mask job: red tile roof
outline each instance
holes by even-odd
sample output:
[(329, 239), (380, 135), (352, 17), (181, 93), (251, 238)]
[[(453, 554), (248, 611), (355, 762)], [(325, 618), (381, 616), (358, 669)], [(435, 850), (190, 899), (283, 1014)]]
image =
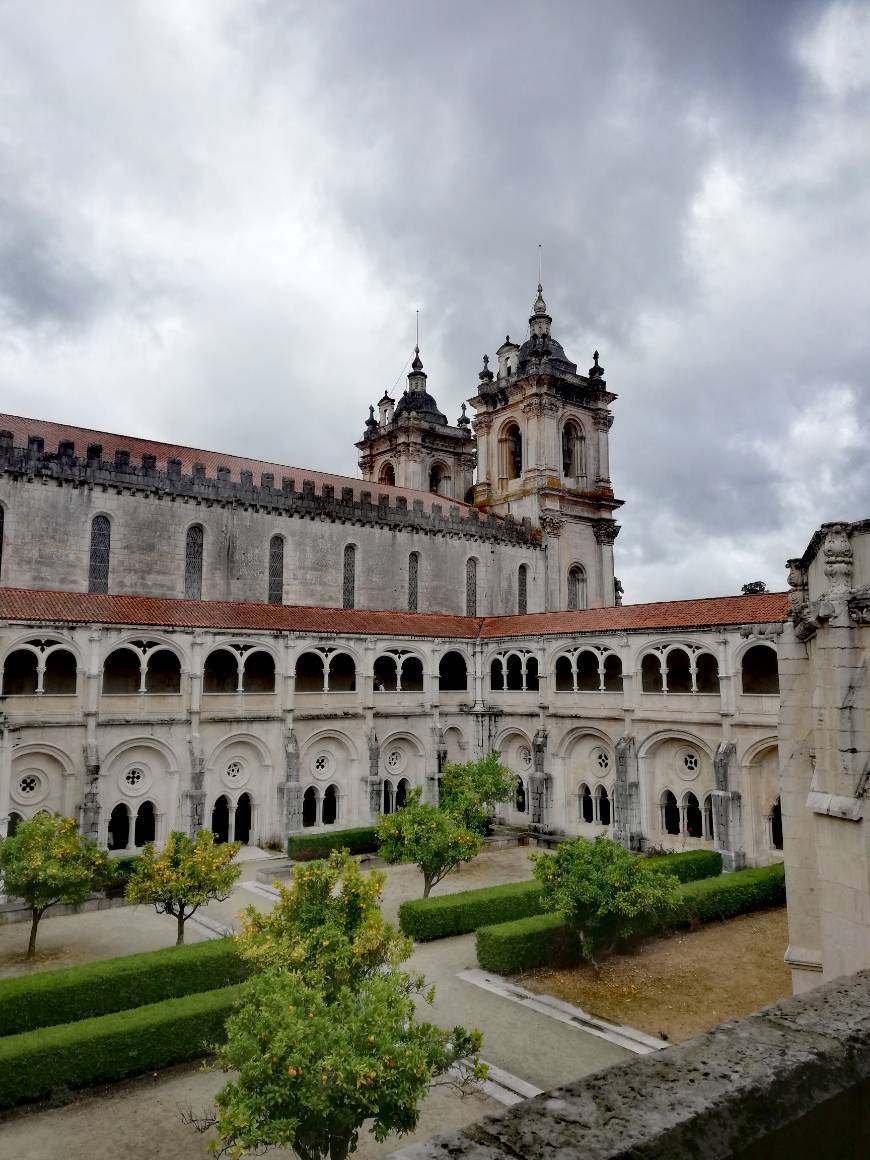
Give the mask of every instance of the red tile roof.
[(75, 443), (75, 454), (84, 458), (88, 444), (101, 444), (103, 460), (113, 462), (116, 450), (129, 450), (132, 466), (139, 465), (143, 453), (156, 456), (158, 469), (166, 471), (166, 461), (171, 458), (180, 459), (183, 474), (191, 474), (193, 463), (204, 463), (207, 476), (214, 478), (218, 466), (230, 467), (231, 480), (239, 481), (241, 471), (251, 471), (254, 475), (254, 483), (259, 485), (261, 473), (272, 473), (279, 488), (284, 477), (294, 478), (296, 491), (301, 491), (303, 480), (312, 480), (319, 494), (324, 483), (334, 486), (338, 495), (342, 487), (353, 487), (355, 500), (359, 500), (361, 490), (370, 491), (374, 501), (381, 492), (393, 497), (406, 495), (410, 505), (413, 500), (424, 500), (424, 510), (429, 510), (432, 503), (440, 503), (445, 510), (454, 505), (466, 508), (471, 506), (460, 501), (430, 493), (301, 468), (241, 457), (233, 455), (8, 414), (0, 414), (0, 429), (12, 432), (14, 446), (26, 447), (29, 435), (39, 436), (44, 439), (46, 452), (56, 453), (61, 440)]
[(279, 631), (373, 635), (396, 637), (489, 638), (650, 630), (685, 629), (783, 621), (786, 617), (787, 593), (746, 596), (719, 597), (597, 609), (578, 612), (559, 612), (485, 618), (474, 618), (447, 614), (277, 605), (218, 601), (200, 601), (141, 596), (118, 596), (0, 587), (0, 620), (69, 624), (90, 623), (249, 631)]

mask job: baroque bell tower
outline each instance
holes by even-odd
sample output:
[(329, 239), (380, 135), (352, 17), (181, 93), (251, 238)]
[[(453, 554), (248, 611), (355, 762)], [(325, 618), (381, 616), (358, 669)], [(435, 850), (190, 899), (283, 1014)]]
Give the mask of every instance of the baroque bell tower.
[(551, 332), (552, 323), (540, 282), (529, 321), (529, 335), (520, 346), (507, 337), (497, 352), (497, 372), (490, 371), (486, 355), (476, 395), (469, 401), (476, 414), (473, 422), (478, 448), (478, 477), (474, 501), (481, 509), (521, 519), (527, 517), (540, 528), (546, 547), (546, 610), (610, 606), (616, 603), (613, 563), (613, 544), (620, 528), (612, 514), (624, 502), (615, 498), (609, 476), (609, 431), (614, 419), (608, 408), (617, 396), (608, 392), (597, 350), (586, 376), (579, 373)]

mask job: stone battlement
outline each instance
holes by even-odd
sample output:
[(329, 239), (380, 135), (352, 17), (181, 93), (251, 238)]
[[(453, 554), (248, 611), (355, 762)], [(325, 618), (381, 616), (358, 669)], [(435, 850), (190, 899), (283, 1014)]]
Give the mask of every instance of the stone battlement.
[(193, 462), (191, 474), (183, 474), (181, 459), (167, 458), (165, 470), (159, 470), (155, 454), (143, 453), (135, 463), (128, 451), (117, 449), (112, 461), (104, 461), (102, 444), (90, 443), (81, 455), (72, 440), (61, 440), (56, 451), (47, 451), (42, 436), (30, 436), (26, 447), (14, 447), (12, 432), (0, 430), (0, 472), (19, 478), (47, 477), (65, 485), (150, 494), (218, 506), (233, 506), (352, 524), (371, 524), (537, 547), (541, 544), (541, 533), (529, 520), (495, 516), (456, 504), (432, 502), (427, 511), (423, 500), (397, 495), (360, 490), (323, 483), (318, 491), (314, 480), (303, 478), (300, 490), (294, 477), (284, 476), (278, 482), (274, 473), (262, 472), (255, 483), (254, 472), (242, 470), (234, 481), (230, 466), (217, 466), (215, 475), (209, 477), (205, 464)]

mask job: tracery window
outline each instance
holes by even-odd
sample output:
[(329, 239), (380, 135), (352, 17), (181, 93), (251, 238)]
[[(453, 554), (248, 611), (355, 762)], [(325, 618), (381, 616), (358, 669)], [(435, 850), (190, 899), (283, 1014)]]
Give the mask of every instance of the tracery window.
[(518, 569), (517, 598), (517, 608), (518, 614), (527, 614), (527, 606), (528, 568), (526, 564), (521, 564)]
[(418, 585), (419, 563), (419, 553), (415, 552), (411, 552), (409, 556), (408, 567), (408, 610), (414, 612), (418, 611)]
[(343, 608), (355, 608), (355, 569), (356, 549), (354, 545), (348, 544), (344, 548), (343, 569)]
[(186, 599), (200, 600), (202, 596), (202, 567), (204, 536), (204, 531), (202, 525), (194, 524), (187, 530), (185, 553), (185, 567), (184, 594)]
[(88, 592), (93, 593), (108, 593), (111, 528), (109, 518), (101, 513), (93, 518), (91, 527)]
[(268, 603), (273, 604), (281, 604), (283, 600), (284, 554), (284, 538), (276, 534), (271, 537), (269, 547), (268, 586)]
[(473, 617), (477, 616), (477, 561), (473, 558), (469, 558), (466, 564), (466, 615)]

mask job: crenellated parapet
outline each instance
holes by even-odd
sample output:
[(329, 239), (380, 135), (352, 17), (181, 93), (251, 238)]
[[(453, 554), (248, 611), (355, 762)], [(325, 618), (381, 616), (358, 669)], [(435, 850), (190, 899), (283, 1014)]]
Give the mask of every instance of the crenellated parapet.
[(15, 446), (12, 433), (0, 430), (0, 473), (19, 479), (52, 479), (62, 486), (85, 487), (219, 506), (275, 512), (285, 515), (359, 525), (376, 525), (479, 540), (538, 547), (541, 541), (539, 529), (533, 528), (530, 520), (486, 514), (465, 505), (425, 501), (389, 492), (376, 493), (353, 486), (341, 486), (293, 476), (276, 477), (276, 473), (240, 470), (235, 479), (230, 465), (218, 465), (210, 475), (205, 463), (193, 462), (190, 472), (184, 472), (181, 459), (169, 457), (160, 468), (155, 454), (143, 453), (135, 462), (129, 451), (117, 449), (111, 461), (103, 458), (103, 445), (94, 442), (81, 449), (71, 440), (60, 440), (56, 451), (47, 450), (43, 436), (28, 436), (27, 446)]

